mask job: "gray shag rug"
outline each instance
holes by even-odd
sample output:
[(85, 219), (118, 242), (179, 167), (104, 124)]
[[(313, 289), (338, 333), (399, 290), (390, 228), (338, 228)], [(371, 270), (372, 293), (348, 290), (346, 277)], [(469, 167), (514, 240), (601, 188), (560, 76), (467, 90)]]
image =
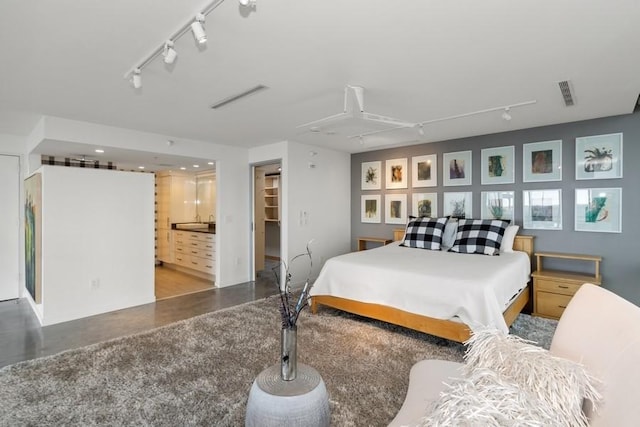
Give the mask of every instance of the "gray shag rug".
[[(144, 333), (125, 337), (44, 358), (20, 363), (0, 370), (0, 426), (85, 426), (98, 425), (121, 426), (243, 426), (248, 394), (254, 378), (264, 369), (278, 362), (280, 323), (277, 298), (270, 298), (186, 320)], [(391, 325), (324, 308), (316, 316), (304, 311), (298, 322), (298, 362), (313, 366), (323, 377), (330, 397), (331, 421), (333, 426), (383, 426), (389, 423), (402, 405), (408, 384), (409, 371), (414, 363), (427, 358), (463, 361), (464, 345)], [(512, 327), (512, 333), (548, 347), (557, 322), (521, 314)]]

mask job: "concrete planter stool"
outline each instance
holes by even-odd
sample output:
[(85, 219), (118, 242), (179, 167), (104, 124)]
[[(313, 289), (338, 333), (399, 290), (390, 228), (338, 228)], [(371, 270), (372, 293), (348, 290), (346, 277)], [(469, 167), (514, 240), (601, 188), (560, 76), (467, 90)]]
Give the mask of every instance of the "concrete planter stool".
[(246, 412), (245, 427), (252, 427), (328, 427), (330, 423), (330, 415), (328, 395), (324, 382), (318, 372), (313, 368), (303, 364), (299, 364), (296, 379), (289, 381), (283, 381), (280, 376), (280, 365), (271, 366), (260, 373), (253, 383), (249, 395)]

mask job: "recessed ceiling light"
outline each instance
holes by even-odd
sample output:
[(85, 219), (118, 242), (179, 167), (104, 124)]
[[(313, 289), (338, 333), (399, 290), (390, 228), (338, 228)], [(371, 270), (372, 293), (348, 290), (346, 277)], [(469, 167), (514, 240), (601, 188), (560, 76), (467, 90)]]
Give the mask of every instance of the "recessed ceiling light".
[(139, 169), (145, 169), (145, 166), (138, 166)]
[(186, 167), (180, 167), (180, 170), (186, 170)]
[(199, 165), (195, 164), (192, 166), (195, 168), (199, 168)]
[(208, 165), (214, 165), (214, 162), (208, 162)]
[(104, 153), (104, 150), (100, 149), (95, 149), (95, 152), (98, 153)]

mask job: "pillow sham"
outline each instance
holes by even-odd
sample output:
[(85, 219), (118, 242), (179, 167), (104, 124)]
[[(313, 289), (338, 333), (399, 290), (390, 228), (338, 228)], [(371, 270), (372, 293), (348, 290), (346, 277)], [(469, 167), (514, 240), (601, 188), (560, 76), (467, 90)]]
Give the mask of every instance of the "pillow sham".
[(502, 240), (500, 248), (500, 252), (510, 253), (514, 252), (513, 247), (515, 238), (519, 229), (519, 225), (510, 225), (506, 227)]
[(475, 253), (489, 255), (498, 255), (505, 230), (508, 225), (508, 221), (498, 220), (464, 220), (459, 220), (455, 243), (450, 250), (451, 252), (464, 253)]
[(458, 219), (453, 218), (449, 218), (445, 226), (442, 238), (442, 243), (441, 245), (442, 249), (447, 250), (451, 248), (454, 245), (456, 238), (458, 223)]
[(441, 250), (442, 235), (447, 221), (447, 218), (411, 217), (407, 225), (404, 239), (401, 246), (434, 250)]

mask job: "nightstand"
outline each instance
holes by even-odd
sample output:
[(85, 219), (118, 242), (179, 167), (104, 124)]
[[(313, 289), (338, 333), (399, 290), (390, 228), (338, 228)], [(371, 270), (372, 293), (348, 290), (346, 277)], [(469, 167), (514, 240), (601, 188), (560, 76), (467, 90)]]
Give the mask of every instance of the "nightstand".
[(372, 237), (359, 237), (358, 240), (358, 251), (362, 251), (367, 249), (367, 243), (378, 243), (383, 245), (387, 245), (393, 241), (391, 239)]
[[(601, 285), (600, 267), (601, 257), (599, 256), (550, 252), (536, 252), (537, 269), (532, 273), (533, 281), (533, 298), (534, 302), (533, 315), (555, 319), (559, 319), (570, 300), (583, 283), (591, 283), (597, 285)], [(543, 269), (543, 258), (550, 258), (594, 262), (594, 274), (592, 275), (548, 269)]]

